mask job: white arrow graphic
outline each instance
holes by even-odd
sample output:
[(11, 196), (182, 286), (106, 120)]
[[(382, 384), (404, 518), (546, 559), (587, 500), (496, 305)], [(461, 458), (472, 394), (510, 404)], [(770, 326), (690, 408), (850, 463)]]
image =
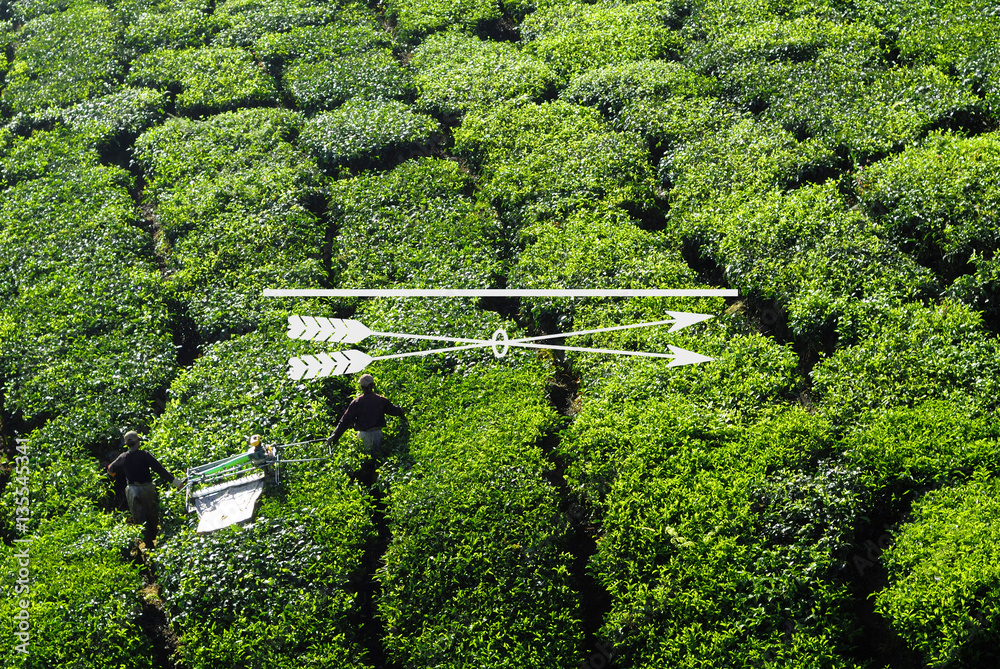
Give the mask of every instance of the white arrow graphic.
[[(360, 372), (368, 366), (371, 362), (417, 356), (425, 356), (438, 353), (490, 346), (496, 341), (483, 341), (477, 344), (449, 347), (382, 356), (373, 357), (361, 351), (354, 350), (326, 353), (322, 353), (317, 356), (304, 356), (290, 359), (288, 375), (293, 380), (309, 379)], [(662, 353), (548, 345), (534, 343), (517, 340), (510, 340), (505, 343), (511, 346), (525, 348), (565, 350), (642, 357), (674, 358), (667, 366), (672, 367), (697, 364), (715, 359), (670, 345), (671, 353)]]
[(713, 317), (709, 315), (680, 312), (666, 312), (672, 318), (665, 320), (537, 336), (510, 340), (504, 330), (498, 329), (490, 340), (372, 331), (357, 320), (292, 315), (288, 318), (290, 338), (322, 342), (357, 343), (370, 336), (376, 336), (451, 342), (462, 345), (376, 357), (356, 350), (341, 351), (289, 359), (288, 376), (294, 380), (309, 379), (354, 373), (362, 370), (374, 360), (385, 360), (492, 346), (496, 358), (504, 357), (510, 347), (559, 350), (645, 357), (673, 358), (667, 367), (698, 364), (714, 359), (669, 345), (670, 353), (642, 352), (536, 343), (544, 340), (671, 324), (670, 333)]
[[(389, 332), (374, 332), (357, 320), (292, 315), (288, 317), (289, 327), (287, 334), (289, 338), (321, 342), (326, 341), (353, 344), (372, 336), (454, 342), (455, 343), (480, 343), (484, 340), (468, 338), (461, 338)], [(583, 335), (671, 324), (669, 332), (677, 331), (713, 317), (709, 315), (681, 312), (666, 312), (672, 318), (664, 320), (546, 335), (516, 340), (524, 342)]]

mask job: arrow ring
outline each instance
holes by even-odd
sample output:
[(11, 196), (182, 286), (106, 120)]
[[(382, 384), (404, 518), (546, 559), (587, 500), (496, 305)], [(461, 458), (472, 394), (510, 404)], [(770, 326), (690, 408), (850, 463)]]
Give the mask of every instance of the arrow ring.
[[(491, 340), (491, 347), (496, 358), (503, 358), (507, 353), (509, 349), (508, 336), (505, 330), (501, 328), (496, 330), (493, 334)], [(502, 342), (501, 350), (498, 351), (498, 342)]]

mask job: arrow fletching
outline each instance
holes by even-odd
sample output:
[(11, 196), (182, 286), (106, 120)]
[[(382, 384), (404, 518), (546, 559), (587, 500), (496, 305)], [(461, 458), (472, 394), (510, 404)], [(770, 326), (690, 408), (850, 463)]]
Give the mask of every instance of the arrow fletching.
[(354, 350), (319, 353), (317, 356), (307, 355), (289, 359), (288, 377), (294, 380), (311, 379), (357, 373), (363, 370), (373, 361), (372, 357), (362, 351)]
[(288, 319), (288, 327), (287, 336), (292, 339), (297, 339), (310, 341), (354, 344), (363, 340), (372, 334), (371, 330), (358, 320), (290, 315)]

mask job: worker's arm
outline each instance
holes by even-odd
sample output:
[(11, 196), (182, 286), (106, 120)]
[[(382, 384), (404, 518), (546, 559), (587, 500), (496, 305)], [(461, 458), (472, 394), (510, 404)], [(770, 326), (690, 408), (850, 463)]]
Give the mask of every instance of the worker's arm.
[(123, 456), (118, 456), (115, 460), (110, 463), (107, 467), (108, 474), (113, 478), (116, 478), (120, 470), (121, 466), (121, 457)]
[(179, 489), (183, 486), (183, 480), (172, 475), (155, 457), (150, 454), (147, 454), (149, 458), (149, 465), (152, 470), (160, 475), (164, 481)]
[(331, 446), (337, 442), (341, 436), (356, 420), (357, 408), (357, 402), (352, 402), (345, 411), (337, 425), (335, 431), (327, 440), (327, 444)]
[(385, 399), (384, 404), (384, 413), (402, 418), (405, 418), (404, 410), (387, 399)]

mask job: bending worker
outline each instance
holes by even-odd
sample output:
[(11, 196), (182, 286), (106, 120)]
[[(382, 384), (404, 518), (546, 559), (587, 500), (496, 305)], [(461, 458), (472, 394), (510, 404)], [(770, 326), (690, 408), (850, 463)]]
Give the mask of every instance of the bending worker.
[(348, 428), (352, 427), (357, 430), (366, 450), (375, 458), (379, 458), (383, 455), (382, 450), (383, 435), (382, 428), (386, 426), (385, 414), (405, 418), (403, 410), (384, 397), (374, 392), (374, 378), (369, 374), (363, 374), (359, 380), (359, 384), (362, 394), (351, 402), (341, 418), (333, 434), (327, 441), (329, 446), (334, 445)]
[(145, 523), (143, 538), (147, 548), (152, 548), (158, 529), (159, 512), (157, 491), (151, 476), (151, 469), (179, 489), (183, 486), (183, 480), (172, 476), (164, 466), (152, 455), (139, 449), (140, 437), (136, 431), (128, 431), (123, 439), (129, 450), (122, 454), (108, 465), (108, 472), (114, 478), (123, 472), (127, 483), (126, 496), (132, 520), (137, 523)]

